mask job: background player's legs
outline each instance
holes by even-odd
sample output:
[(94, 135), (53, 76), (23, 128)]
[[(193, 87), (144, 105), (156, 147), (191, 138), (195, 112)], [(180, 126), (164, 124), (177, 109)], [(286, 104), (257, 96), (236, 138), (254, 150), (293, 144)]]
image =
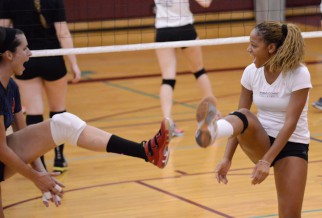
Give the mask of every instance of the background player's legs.
[(24, 98), (24, 106), (26, 107), (26, 111), (27, 115), (42, 115), (44, 110), (42, 92), (43, 94), (43, 82), (41, 78), (37, 77), (36, 78), (25, 80), (21, 80), (17, 79), (15, 80), (19, 87), (20, 93), (22, 97), (23, 100)]
[[(163, 49), (157, 49), (156, 52), (162, 75), (162, 79), (169, 79), (174, 80), (176, 76), (176, 50), (172, 48), (167, 48)], [(171, 118), (172, 105), (173, 95), (173, 88), (170, 86), (166, 84), (162, 84), (160, 90), (160, 97), (163, 116)]]
[[(187, 61), (191, 72), (196, 73), (205, 68), (204, 67), (202, 52), (201, 47), (197, 46), (195, 47), (188, 47), (182, 50), (183, 53), (186, 58)], [(209, 96), (213, 96), (213, 92), (211, 84), (207, 74), (204, 73), (197, 78), (197, 83), (198, 87), (201, 91), (203, 99), (204, 98)]]
[[(47, 98), (50, 114), (49, 113), (50, 118), (56, 114), (65, 112), (66, 110), (66, 104), (67, 88), (68, 84), (67, 77), (65, 74), (65, 76), (57, 80), (53, 81), (44, 81), (44, 89), (47, 96)], [(67, 162), (64, 156), (64, 144), (62, 144), (56, 147), (55, 148), (55, 155), (53, 169), (54, 171), (63, 172), (67, 169)]]
[[(162, 74), (162, 82), (160, 90), (160, 96), (161, 106), (164, 119), (165, 118), (172, 118), (173, 93), (174, 91), (176, 79), (176, 49), (174, 48), (165, 48), (163, 49), (157, 49), (156, 52), (158, 60)], [(174, 125), (174, 130), (173, 132), (174, 136), (179, 136), (183, 135), (183, 131), (177, 128), (175, 124)]]
[(49, 109), (52, 112), (62, 111), (66, 109), (67, 84), (68, 86), (67, 76), (66, 76), (54, 81), (44, 81), (44, 89), (47, 96)]

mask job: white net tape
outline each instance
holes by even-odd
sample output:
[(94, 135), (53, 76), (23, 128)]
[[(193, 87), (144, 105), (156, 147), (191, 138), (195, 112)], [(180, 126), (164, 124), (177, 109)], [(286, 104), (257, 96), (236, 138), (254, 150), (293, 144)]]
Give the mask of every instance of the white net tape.
[[(76, 48), (64, 49), (36, 50), (32, 50), (32, 57), (54, 56), (76, 54), (87, 54), (106, 53), (117, 52), (146, 50), (164, 48), (188, 47), (195, 46), (202, 46), (219, 45), (228, 44), (245, 43), (249, 42), (249, 36), (244, 36), (240, 37), (222, 38), (213, 39), (209, 39), (186, 41), (167, 42), (157, 43), (144, 43), (140, 44), (120, 45), (107, 46), (89, 47)], [(303, 38), (315, 38), (322, 37), (322, 31), (316, 31), (314, 32), (303, 32), (302, 34)]]

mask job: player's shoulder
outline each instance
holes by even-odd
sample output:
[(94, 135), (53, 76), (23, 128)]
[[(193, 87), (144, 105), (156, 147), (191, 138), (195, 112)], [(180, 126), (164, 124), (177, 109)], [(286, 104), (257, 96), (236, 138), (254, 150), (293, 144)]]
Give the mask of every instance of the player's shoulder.
[(292, 73), (292, 75), (297, 76), (299, 76), (308, 75), (309, 77), (310, 73), (306, 65), (302, 64), (300, 64)]

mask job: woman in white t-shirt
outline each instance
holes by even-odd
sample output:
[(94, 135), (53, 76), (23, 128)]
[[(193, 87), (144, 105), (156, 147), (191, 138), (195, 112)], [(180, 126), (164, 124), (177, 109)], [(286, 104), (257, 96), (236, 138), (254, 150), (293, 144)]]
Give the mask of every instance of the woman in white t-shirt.
[[(156, 10), (156, 18), (155, 22), (156, 32), (156, 42), (166, 42), (177, 41), (194, 40), (198, 39), (197, 33), (193, 25), (194, 20), (193, 15), (190, 10), (189, 0), (155, 0)], [(162, 73), (162, 84), (160, 90), (160, 97), (162, 112), (164, 117), (172, 118), (172, 113), (173, 93), (176, 81), (176, 48), (164, 48), (155, 50)], [(188, 47), (180, 48), (187, 61), (191, 71), (195, 76), (198, 86), (202, 93), (203, 97), (213, 96), (212, 88), (204, 67), (201, 46), (195, 46), (193, 47)], [(212, 0), (195, 0), (203, 7), (208, 7)], [(176, 127), (174, 128), (174, 136), (183, 136), (183, 131)]]
[[(238, 144), (255, 165), (252, 175), (252, 185), (260, 184), (269, 174), (270, 167), (273, 166), (278, 199), (278, 205), (279, 217), (300, 218), (307, 176), (308, 156), (308, 150), (310, 139), (310, 133), (308, 127), (308, 101), (309, 91), (312, 86), (308, 69), (302, 63), (304, 55), (304, 41), (299, 28), (293, 24), (283, 24), (271, 21), (258, 24), (252, 31), (250, 35), (250, 44), (247, 50), (254, 58), (253, 63), (246, 68), (241, 79), (242, 89), (239, 102), (238, 110), (217, 121), (214, 116), (216, 109), (214, 100), (210, 98), (204, 99), (199, 105), (197, 111), (198, 128), (196, 134), (196, 140), (201, 147), (206, 147), (212, 144), (216, 138), (229, 137), (223, 160), (217, 165), (216, 176), (219, 183), (227, 184), (227, 173), (230, 167), (234, 153)], [(257, 116), (250, 111), (253, 102), (257, 108), (258, 112)]]

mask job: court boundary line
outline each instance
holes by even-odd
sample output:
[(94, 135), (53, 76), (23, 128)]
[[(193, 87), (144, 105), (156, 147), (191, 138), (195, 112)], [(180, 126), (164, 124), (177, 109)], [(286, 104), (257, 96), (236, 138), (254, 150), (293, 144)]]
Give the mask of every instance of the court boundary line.
[[(180, 175), (161, 177), (144, 179), (140, 180), (128, 180), (116, 182), (106, 183), (89, 186), (85, 186), (78, 188), (67, 190), (66, 189), (65, 193), (83, 190), (96, 188), (101, 187), (110, 186), (128, 183), (136, 183), (168, 195), (187, 203), (191, 204), (222, 216), (228, 218), (233, 218), (233, 217), (216, 210), (200, 204), (170, 192), (151, 185), (144, 182), (151, 181), (168, 179), (181, 178), (188, 176), (194, 176), (211, 174), (215, 173), (213, 171), (209, 172), (189, 173), (182, 171), (174, 171)], [(37, 200), (42, 198), (42, 196), (38, 196), (40, 197), (35, 197), (27, 199), (10, 204), (3, 207), (4, 210), (32, 201)], [(234, 172), (238, 171), (249, 170), (253, 167), (246, 167), (244, 168), (239, 168), (231, 169), (230, 172)], [(301, 212), (304, 213), (321, 212), (322, 208), (320, 209), (315, 209), (303, 211)], [(275, 216), (275, 214), (269, 214), (271, 215), (266, 215), (251, 217), (249, 218), (261, 218)], [(321, 163), (322, 160), (316, 160), (314, 161), (309, 161), (309, 163)], [(230, 173), (231, 176), (236, 175), (244, 175), (246, 174), (234, 173)]]

